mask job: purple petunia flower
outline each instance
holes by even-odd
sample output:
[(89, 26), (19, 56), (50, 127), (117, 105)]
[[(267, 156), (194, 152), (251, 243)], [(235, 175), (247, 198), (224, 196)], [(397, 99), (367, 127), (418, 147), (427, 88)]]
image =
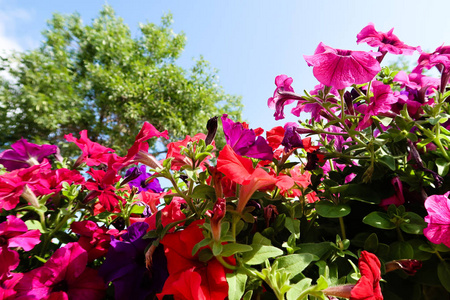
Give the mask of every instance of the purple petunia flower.
[(266, 140), (260, 136), (257, 137), (254, 131), (250, 129), (244, 128), (243, 124), (239, 122), (234, 122), (230, 119), (227, 118), (227, 114), (224, 114), (221, 119), (226, 141), (229, 146), (239, 155), (265, 160), (273, 160), (273, 151)]
[(138, 169), (138, 167), (133, 167), (127, 170), (126, 175), (126, 177), (133, 177), (135, 178), (127, 182), (130, 186), (131, 187), (137, 187), (139, 192), (146, 191), (150, 190), (156, 193), (160, 193), (164, 191), (163, 190), (160, 185), (159, 181), (155, 178), (147, 184), (146, 181), (148, 178), (152, 176), (152, 174), (146, 172), (146, 167), (145, 165), (141, 165)]
[(167, 266), (167, 262), (162, 245), (158, 246), (153, 254), (152, 261), (152, 265), (150, 269), (146, 268), (145, 252), (147, 247), (152, 241), (151, 239), (142, 239), (146, 233), (149, 226), (146, 222), (137, 222), (128, 227), (128, 232), (122, 236), (120, 241), (111, 236), (111, 243), (105, 261), (99, 270), (99, 274), (107, 282), (113, 282), (115, 289), (115, 299), (131, 299), (136, 300), (145, 299), (152, 294), (154, 295), (162, 290), (164, 283), (168, 276)]
[(304, 100), (302, 97), (294, 93), (294, 90), (291, 85), (294, 79), (283, 74), (276, 77), (275, 79), (275, 83), (277, 87), (274, 92), (273, 97), (268, 98), (268, 107), (275, 110), (274, 116), (276, 120), (284, 119), (285, 115), (284, 114), (284, 106), (288, 105), (297, 100)]
[(59, 148), (54, 145), (39, 145), (27, 142), (29, 141), (23, 138), (11, 145), (11, 149), (6, 150), (0, 153), (0, 162), (8, 171), (12, 171), (17, 169), (26, 168), (31, 166), (40, 164), (45, 158), (53, 154), (55, 154), (59, 160), (60, 157), (59, 152)]

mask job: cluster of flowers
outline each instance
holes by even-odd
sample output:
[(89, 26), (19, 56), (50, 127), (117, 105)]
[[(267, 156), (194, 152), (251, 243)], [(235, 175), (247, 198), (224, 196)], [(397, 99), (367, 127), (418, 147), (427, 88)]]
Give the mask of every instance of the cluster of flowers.
[[(378, 48), (377, 53), (334, 49), (321, 43), (313, 55), (304, 57), (320, 84), (307, 95), (295, 94), (290, 76), (281, 75), (276, 78), (276, 90), (268, 102), (278, 120), (284, 118), (284, 106), (298, 102), (291, 112), (298, 117), (302, 111), (311, 113), (311, 119), (299, 124), (290, 122), (267, 131), (249, 128), (246, 123), (235, 122), (224, 115), (220, 118), (226, 142), (222, 149), (216, 149), (215, 140), (219, 117), (210, 118), (206, 132), (168, 144), (166, 157), (162, 162), (150, 154), (147, 141), (152, 138), (169, 138), (146, 121), (124, 157), (90, 139), (84, 130), (78, 139), (69, 133), (66, 140), (77, 145), (83, 153), (73, 162), (62, 157), (57, 146), (32, 144), (22, 139), (0, 154), (0, 162), (4, 167), (0, 179), (0, 299), (226, 299), (325, 299), (348, 298), (353, 300), (382, 299), (384, 294), (403, 299), (413, 299), (411, 293), (448, 293), (450, 286), (449, 248), (450, 244), (449, 156), (450, 130), (447, 84), (450, 76), (450, 48), (443, 46), (429, 54), (401, 42), (391, 31), (382, 34), (371, 23), (357, 35), (357, 40)], [(387, 53), (409, 54), (421, 52), (418, 65), (411, 73), (392, 71), (379, 65)], [(428, 77), (421, 72), (436, 66), (441, 73), (441, 79)], [(162, 188), (157, 178), (163, 178), (171, 184), (170, 188)], [(382, 274), (386, 283), (380, 284)]]

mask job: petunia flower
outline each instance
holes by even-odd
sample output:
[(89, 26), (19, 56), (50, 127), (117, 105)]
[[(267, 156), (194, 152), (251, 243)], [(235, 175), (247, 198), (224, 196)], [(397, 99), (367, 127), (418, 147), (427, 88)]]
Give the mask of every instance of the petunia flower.
[(37, 230), (28, 230), (27, 226), (25, 222), (13, 215), (9, 215), (5, 222), (0, 223), (0, 280), (10, 275), (10, 271), (15, 269), (19, 263), (19, 254), (11, 248), (21, 248), (25, 251), (29, 251), (34, 248), (34, 246), (40, 243), (40, 237), (41, 233)]
[(379, 260), (375, 254), (366, 251), (362, 251), (360, 256), (358, 265), (361, 275), (361, 277), (351, 291), (350, 300), (382, 300), (383, 296), (381, 292), (380, 282), (381, 278), (381, 272), (380, 270), (381, 264)]
[(441, 74), (441, 79), (439, 92), (443, 93), (450, 78), (450, 46), (446, 46), (442, 45), (436, 49), (433, 53), (422, 53), (418, 60), (418, 65), (414, 68), (413, 72), (421, 73), (424, 68), (429, 70), (434, 67), (438, 69)]
[(128, 183), (130, 187), (137, 187), (139, 193), (143, 191), (148, 191), (150, 190), (156, 193), (161, 193), (163, 190), (160, 185), (158, 179), (156, 178), (147, 183), (147, 179), (153, 175), (151, 174), (146, 172), (146, 167), (145, 165), (141, 165), (138, 169), (138, 167), (133, 167), (127, 170), (125, 177), (126, 176), (132, 175), (133, 171), (139, 170), (139, 174), (137, 177), (130, 181)]
[(73, 232), (79, 235), (78, 243), (81, 247), (87, 251), (88, 255), (88, 261), (91, 262), (100, 257), (105, 256), (108, 251), (110, 245), (111, 235), (107, 233), (108, 229), (104, 226), (100, 227), (94, 222), (89, 220), (84, 220), (86, 221), (73, 222), (70, 227)]
[(373, 123), (371, 117), (379, 115), (379, 114), (389, 112), (391, 108), (391, 105), (397, 102), (397, 99), (394, 95), (389, 85), (386, 85), (379, 81), (373, 81), (372, 85), (373, 89), (374, 96), (370, 98), (370, 103), (361, 105), (357, 107), (357, 110), (363, 114), (364, 116), (363, 120), (359, 123), (357, 129), (360, 130), (364, 129), (368, 127)]
[(392, 196), (381, 200), (379, 206), (383, 207), (387, 209), (389, 205), (393, 204), (397, 206), (404, 204), (405, 201), (403, 193), (403, 185), (399, 177), (395, 177), (391, 180), (391, 184), (393, 185), (395, 192)]
[(450, 247), (450, 200), (448, 197), (450, 192), (445, 193), (447, 194), (441, 195), (434, 195), (430, 196), (426, 199), (424, 204), (428, 214), (424, 219), (428, 224), (424, 230), (424, 234), (428, 239), (430, 241), (435, 244), (440, 244), (442, 243), (448, 247)]
[(380, 270), (381, 264), (376, 255), (363, 250), (359, 259), (359, 266), (361, 277), (355, 285), (349, 284), (334, 286), (329, 287), (321, 292), (330, 297), (348, 298), (351, 300), (383, 300), (383, 296), (381, 292), (380, 282), (381, 278), (381, 272)]
[(107, 164), (112, 152), (115, 150), (105, 147), (97, 143), (90, 140), (87, 134), (87, 130), (80, 131), (80, 139), (73, 137), (72, 133), (64, 136), (67, 141), (75, 143), (82, 151), (82, 155), (79, 157), (75, 163), (75, 166), (77, 166), (84, 162), (89, 166), (97, 166), (101, 164)]
[(378, 51), (384, 54), (378, 58), (380, 62), (382, 58), (387, 52), (397, 55), (400, 54), (408, 55), (412, 55), (415, 50), (421, 51), (419, 47), (415, 47), (409, 46), (404, 43), (395, 35), (393, 33), (394, 28), (387, 32), (387, 33), (376, 31), (373, 23), (369, 23), (366, 27), (365, 26), (357, 36), (357, 44), (364, 42), (373, 47), (379, 47)]
[(238, 122), (234, 122), (230, 119), (228, 119), (227, 114), (224, 114), (221, 119), (226, 141), (229, 146), (239, 155), (244, 156), (260, 159), (267, 160), (272, 160), (273, 156), (273, 151), (264, 138), (260, 136), (257, 137), (254, 131), (250, 129), (245, 128), (242, 123)]
[(86, 267), (88, 256), (87, 252), (77, 243), (70, 243), (65, 246), (56, 250), (52, 256), (44, 265), (24, 274), (22, 279), (16, 284), (15, 289), (17, 292), (17, 298), (22, 299), (40, 299), (44, 300), (55, 299), (72, 299), (101, 300), (105, 295), (106, 286), (103, 281), (98, 275), (96, 270)]
[[(167, 147), (167, 151), (166, 158), (173, 158), (171, 165), (171, 169), (176, 170), (180, 170), (184, 166), (188, 165), (192, 166), (192, 162), (191, 159), (181, 154), (181, 147), (186, 147), (188, 143), (193, 143), (197, 142), (201, 139), (206, 139), (206, 135), (202, 133), (199, 133), (192, 137), (187, 135), (184, 140), (176, 142), (169, 143)], [(213, 141), (211, 145), (216, 145)]]
[(309, 56), (305, 55), (303, 56), (309, 66), (313, 66), (313, 73), (317, 80), (323, 84), (338, 89), (343, 89), (354, 84), (362, 84), (371, 81), (381, 69), (379, 62), (373, 57), (379, 55), (379, 53), (335, 49), (320, 43), (316, 49), (314, 55)]
[(39, 145), (30, 143), (25, 139), (23, 138), (11, 145), (11, 149), (6, 150), (0, 153), (0, 162), (8, 171), (12, 171), (18, 169), (25, 168), (42, 163), (45, 158), (51, 155), (55, 155), (59, 156), (59, 148), (54, 145)]
[(164, 255), (162, 247), (157, 247), (156, 251), (153, 253), (152, 266), (149, 271), (146, 267), (145, 253), (147, 246), (153, 241), (150, 239), (142, 239), (146, 233), (149, 226), (147, 223), (139, 222), (133, 224), (127, 229), (127, 233), (122, 235), (121, 240), (111, 237), (111, 244), (105, 261), (100, 268), (99, 273), (106, 282), (112, 282), (115, 289), (115, 299), (123, 299), (144, 300), (150, 295), (160, 292), (168, 275), (166, 267), (166, 258)]
[(85, 184), (85, 187), (92, 192), (88, 195), (88, 199), (85, 199), (85, 201), (98, 197), (99, 201), (103, 207), (107, 210), (111, 212), (116, 207), (118, 203), (122, 198), (115, 193), (115, 187), (113, 186), (119, 179), (116, 174), (114, 170), (108, 170), (107, 172), (100, 170), (91, 169), (87, 174), (91, 175), (93, 179), (89, 179)]
[(305, 100), (300, 96), (295, 94), (294, 90), (291, 86), (293, 79), (283, 74), (282, 75), (278, 75), (275, 79), (276, 88), (274, 92), (273, 97), (268, 98), (268, 107), (275, 110), (274, 116), (276, 120), (284, 119), (285, 115), (284, 114), (284, 106), (288, 105), (297, 100)]
[(199, 242), (205, 238), (199, 225), (203, 224), (204, 220), (198, 220), (193, 222), (183, 230), (165, 235), (161, 242), (164, 246), (165, 255), (167, 258), (167, 266), (169, 274), (161, 293), (157, 295), (160, 300), (166, 295), (173, 295), (175, 299), (192, 300), (224, 300), (228, 295), (228, 286), (225, 268), (214, 258), (205, 263), (199, 260), (198, 253), (192, 256), (192, 248)]

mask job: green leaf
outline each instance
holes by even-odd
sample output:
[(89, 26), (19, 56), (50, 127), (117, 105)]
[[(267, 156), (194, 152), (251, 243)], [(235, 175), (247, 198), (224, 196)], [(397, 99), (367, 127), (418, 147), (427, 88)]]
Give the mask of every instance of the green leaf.
[(392, 222), (390, 220), (389, 216), (385, 213), (374, 211), (376, 212), (372, 212), (363, 219), (363, 223), (367, 224), (376, 228), (385, 229), (392, 229), (396, 228), (396, 225)]
[(245, 252), (243, 255), (242, 261), (247, 264), (250, 265), (255, 265), (263, 263), (266, 259), (273, 258), (278, 256), (283, 255), (283, 251), (277, 247), (261, 245), (256, 245), (252, 244), (252, 250), (248, 252)]
[(302, 295), (303, 291), (307, 290), (311, 285), (312, 281), (312, 279), (306, 278), (300, 281), (292, 286), (290, 290), (286, 293), (286, 296), (287, 300), (302, 300), (307, 298), (307, 295)]
[(411, 234), (423, 234), (423, 229), (427, 227), (427, 224), (422, 217), (415, 213), (412, 212), (408, 212), (402, 217), (406, 219), (406, 222), (404, 222), (400, 224), (400, 229), (405, 232)]
[(336, 218), (343, 217), (349, 214), (351, 210), (350, 206), (349, 206), (345, 204), (340, 204), (336, 205), (333, 203), (329, 201), (320, 201), (315, 203), (315, 207), (318, 214), (323, 217), (330, 218)]
[(392, 259), (413, 259), (414, 255), (414, 250), (412, 246), (408, 243), (404, 241), (398, 241), (391, 244), (390, 245), (390, 250), (389, 254)]
[(45, 230), (43, 228), (41, 223), (37, 220), (29, 220), (25, 221), (25, 223), (27, 226), (28, 230), (36, 230), (36, 229), (40, 231), (41, 233), (45, 233)]
[(438, 266), (437, 270), (438, 272), (438, 276), (441, 283), (448, 292), (450, 292), (450, 264), (444, 261), (441, 261)]
[(247, 279), (248, 276), (244, 273), (246, 272), (239, 269), (235, 272), (226, 274), (229, 290), (228, 295), (228, 299), (231, 300), (240, 300), (243, 295), (245, 291), (245, 287)]
[(333, 244), (330, 242), (322, 242), (320, 243), (305, 243), (296, 245), (300, 248), (300, 249), (295, 252), (300, 253), (307, 253), (312, 254), (315, 258), (315, 260), (323, 259), (324, 256), (330, 252), (333, 248)]
[(215, 189), (212, 187), (208, 185), (199, 185), (195, 187), (193, 193), (191, 194), (191, 198), (198, 199), (215, 199)]
[(375, 232), (369, 235), (364, 244), (364, 249), (370, 252), (374, 253), (377, 251), (378, 247), (378, 238)]
[(229, 243), (224, 245), (223, 246), (223, 247), (221, 255), (225, 257), (227, 257), (233, 255), (237, 253), (241, 253), (250, 251), (253, 249), (250, 245), (234, 243)]
[(131, 210), (130, 213), (131, 214), (142, 214), (145, 208), (145, 206), (135, 205), (133, 205)]
[(291, 218), (292, 217), (287, 217), (285, 220), (285, 227), (293, 234), (294, 234), (297, 239), (300, 238), (300, 220)]
[(435, 160), (435, 165), (436, 163), (438, 173), (440, 176), (444, 176), (448, 173), (450, 164), (448, 161), (442, 158), (439, 158)]
[(253, 290), (250, 290), (246, 292), (242, 299), (243, 300), (251, 300), (252, 298)]
[(272, 245), (270, 240), (262, 235), (258, 232), (254, 235), (252, 242), (252, 245), (265, 245), (269, 246)]
[(293, 277), (300, 273), (307, 267), (308, 267), (311, 262), (315, 260), (316, 256), (311, 254), (305, 253), (301, 253), (303, 254), (292, 254), (277, 258), (275, 261), (278, 262), (278, 266), (279, 268), (283, 268), (288, 272), (290, 273), (292, 277)]
[(221, 254), (222, 253), (223, 245), (219, 242), (214, 242), (213, 244), (212, 251), (214, 256), (217, 256)]
[(379, 161), (388, 167), (393, 171), (397, 170), (396, 169), (396, 162), (394, 157), (389, 155), (385, 155), (383, 156), (379, 156), (378, 159)]

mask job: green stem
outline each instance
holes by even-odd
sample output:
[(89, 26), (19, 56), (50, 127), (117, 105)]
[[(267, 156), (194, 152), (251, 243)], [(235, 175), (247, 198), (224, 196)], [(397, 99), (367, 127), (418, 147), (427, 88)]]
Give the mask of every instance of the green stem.
[(345, 226), (344, 222), (343, 217), (339, 217), (339, 222), (341, 231), (342, 239), (345, 240), (346, 238), (346, 233)]
[(229, 269), (232, 270), (237, 270), (237, 266), (232, 265), (226, 262), (221, 255), (217, 255), (219, 256), (216, 256), (216, 258), (224, 267)]

